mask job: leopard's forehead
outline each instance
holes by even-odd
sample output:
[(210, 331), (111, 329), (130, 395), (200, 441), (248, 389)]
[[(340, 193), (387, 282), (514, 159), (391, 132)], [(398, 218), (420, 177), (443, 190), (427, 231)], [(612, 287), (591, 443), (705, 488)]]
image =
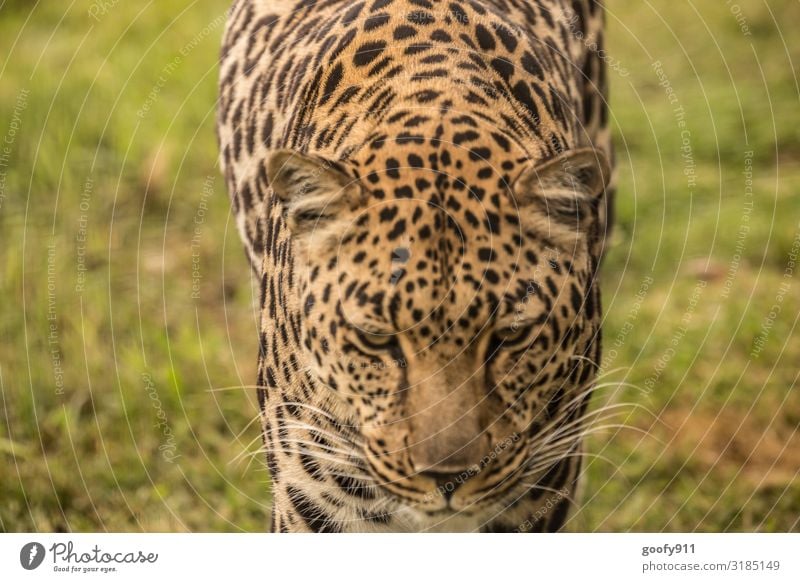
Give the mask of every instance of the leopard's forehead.
[(528, 164), (527, 158), (487, 140), (477, 130), (467, 139), (452, 140), (421, 148), (388, 143), (372, 152), (358, 167), (365, 194), (364, 206), (355, 213), (342, 235), (333, 260), (321, 257), (330, 269), (328, 292), (322, 296), (340, 302), (343, 317), (356, 325), (411, 332), (428, 341), (446, 334), (453, 338), (481, 332), (488, 322), (552, 312), (562, 295), (561, 290), (583, 287), (585, 276), (580, 259), (549, 241), (546, 233), (532, 231), (525, 223), (525, 208), (521, 209), (511, 187), (517, 174)]

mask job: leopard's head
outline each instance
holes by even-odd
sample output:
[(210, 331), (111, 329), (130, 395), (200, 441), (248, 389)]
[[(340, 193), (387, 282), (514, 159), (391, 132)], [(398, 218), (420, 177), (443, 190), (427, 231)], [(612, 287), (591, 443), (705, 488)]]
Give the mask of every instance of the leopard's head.
[(274, 152), (268, 166), (269, 178), (291, 233), (299, 314), (307, 369), (316, 382), (335, 395), (343, 417), (355, 427), (361, 453), (374, 479), (387, 491), (423, 513), (494, 511), (518, 490), (538, 481), (558, 457), (569, 453), (579, 435), (578, 425), (596, 369), (600, 306), (594, 278), (598, 257), (597, 208), (609, 176), (607, 160), (594, 150), (576, 148), (538, 163), (512, 150), (501, 136), (492, 136), (490, 148), (442, 142), (429, 150), (415, 144), (372, 145), (360, 158), (335, 162), (287, 151)]

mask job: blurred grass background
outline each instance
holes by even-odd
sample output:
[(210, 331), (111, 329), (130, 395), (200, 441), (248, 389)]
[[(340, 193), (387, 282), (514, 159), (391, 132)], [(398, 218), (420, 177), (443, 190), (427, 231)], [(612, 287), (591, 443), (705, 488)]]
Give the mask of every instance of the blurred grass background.
[[(246, 456), (260, 445), (254, 382), (256, 360), (254, 291), (216, 165), (214, 118), (217, 53), (227, 2), (5, 2), (0, 5), (0, 391), (0, 531), (264, 531), (268, 521), (268, 478), (260, 459)], [(718, 2), (608, 2), (608, 49), (617, 63), (610, 75), (621, 179), (614, 247), (604, 265), (606, 359), (599, 401), (636, 404), (617, 420), (628, 425), (590, 440), (586, 503), (572, 522), (572, 529), (610, 531), (798, 531), (800, 511), (800, 397), (798, 393), (800, 282), (790, 263), (800, 231), (800, 92), (795, 74), (800, 46), (791, 27), (800, 16), (797, 0)]]

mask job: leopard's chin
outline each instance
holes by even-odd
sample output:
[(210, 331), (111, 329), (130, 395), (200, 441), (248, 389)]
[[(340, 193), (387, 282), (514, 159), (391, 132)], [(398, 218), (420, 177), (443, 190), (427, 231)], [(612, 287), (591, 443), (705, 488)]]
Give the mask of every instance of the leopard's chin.
[(439, 533), (452, 532), (467, 533), (480, 531), (482, 526), (491, 517), (468, 511), (460, 511), (449, 508), (431, 512), (417, 510), (413, 508), (408, 508), (404, 512), (411, 525), (412, 530), (418, 532), (432, 532)]
[(478, 532), (487, 530), (487, 526), (498, 519), (508, 508), (508, 491), (493, 495), (487, 495), (479, 499), (458, 501), (455, 496), (449, 500), (441, 499), (440, 503), (427, 505), (411, 503), (407, 500), (392, 495), (396, 501), (394, 514), (405, 531), (414, 532), (436, 532), (440, 533), (451, 532)]

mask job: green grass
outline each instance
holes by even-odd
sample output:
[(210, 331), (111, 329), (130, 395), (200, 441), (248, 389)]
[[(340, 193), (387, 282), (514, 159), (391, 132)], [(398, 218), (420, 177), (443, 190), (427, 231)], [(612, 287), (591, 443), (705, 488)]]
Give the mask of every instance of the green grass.
[[(18, 125), (0, 170), (0, 294), (6, 298), (0, 311), (0, 530), (81, 531), (262, 531), (267, 525), (268, 477), (259, 459), (242, 456), (260, 444), (253, 383), (256, 363), (254, 292), (217, 168), (213, 121), (217, 52), (225, 2), (205, 0), (184, 4), (119, 2), (96, 21), (89, 16), (91, 1), (67, 3), (6, 2), (0, 10), (0, 142)], [(800, 230), (800, 110), (794, 69), (800, 61), (800, 46), (787, 25), (796, 20), (796, 1), (740, 2), (750, 35), (745, 36), (725, 2), (635, 2), (609, 1), (609, 50), (629, 74), (610, 73), (620, 168), (617, 232), (604, 268), (607, 381), (633, 385), (603, 388), (598, 399), (637, 405), (618, 420), (629, 427), (593, 437), (588, 452), (603, 456), (588, 464), (587, 503), (574, 522), (575, 529), (671, 531), (797, 531), (800, 512), (800, 397), (798, 393), (800, 266), (784, 277), (793, 243)], [(652, 63), (658, 60), (684, 111), (697, 183), (688, 187), (681, 150), (681, 129)], [(752, 152), (752, 212), (744, 219), (746, 154)], [(765, 337), (761, 328), (780, 296), (780, 310)], [(635, 298), (647, 277), (653, 281), (638, 304)], [(200, 274), (199, 291), (193, 298), (193, 274)], [(752, 353), (761, 336), (761, 354)]]

